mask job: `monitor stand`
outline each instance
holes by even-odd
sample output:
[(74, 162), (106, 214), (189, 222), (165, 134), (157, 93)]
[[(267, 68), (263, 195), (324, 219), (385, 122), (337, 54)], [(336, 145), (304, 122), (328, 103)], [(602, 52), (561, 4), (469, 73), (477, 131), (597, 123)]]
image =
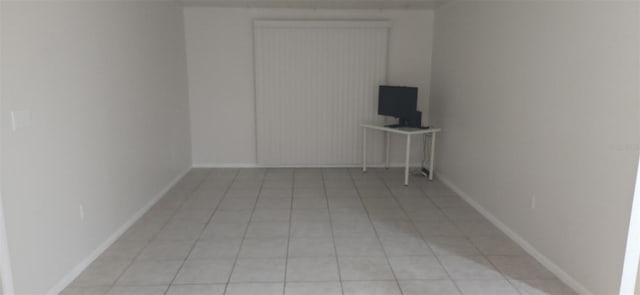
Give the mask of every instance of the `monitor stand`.
[(410, 127), (408, 123), (409, 123), (407, 119), (399, 118), (398, 119), (398, 124), (393, 124), (385, 125), (385, 127), (393, 128), (397, 128)]

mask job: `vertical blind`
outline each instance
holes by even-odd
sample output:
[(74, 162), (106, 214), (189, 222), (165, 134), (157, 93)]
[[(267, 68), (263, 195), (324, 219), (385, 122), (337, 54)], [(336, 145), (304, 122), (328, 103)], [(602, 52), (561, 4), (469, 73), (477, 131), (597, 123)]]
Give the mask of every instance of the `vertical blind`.
[[(377, 114), (377, 87), (386, 81), (388, 22), (382, 21), (254, 21), (254, 28), (257, 141), (258, 164), (274, 166), (319, 165), (348, 165), (360, 163), (362, 153), (362, 132), (359, 123), (380, 120)], [(381, 144), (371, 144), (370, 154), (381, 159), (382, 136), (372, 135), (369, 140)]]

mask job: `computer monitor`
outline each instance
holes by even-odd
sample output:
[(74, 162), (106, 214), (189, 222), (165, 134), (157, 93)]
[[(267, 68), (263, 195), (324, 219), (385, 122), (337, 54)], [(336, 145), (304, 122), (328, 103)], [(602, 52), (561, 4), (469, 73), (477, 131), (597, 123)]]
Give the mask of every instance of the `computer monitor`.
[(407, 125), (407, 121), (415, 118), (417, 110), (417, 98), (418, 88), (414, 87), (391, 86), (381, 85), (379, 89), (378, 114), (381, 115), (394, 117), (399, 119), (399, 126), (403, 126)]

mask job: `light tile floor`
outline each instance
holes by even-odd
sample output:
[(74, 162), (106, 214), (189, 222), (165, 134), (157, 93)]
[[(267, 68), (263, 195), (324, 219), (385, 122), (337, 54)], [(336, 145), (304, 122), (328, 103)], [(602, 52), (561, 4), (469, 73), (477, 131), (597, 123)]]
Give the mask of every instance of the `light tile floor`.
[(302, 295), (363, 294), (369, 295), (484, 294), (575, 294), (496, 228), (440, 182), (414, 176), (409, 187), (402, 186), (402, 170), (371, 169), (366, 175), (359, 169), (330, 169), (193, 169), (115, 243), (74, 281), (62, 294), (185, 294)]

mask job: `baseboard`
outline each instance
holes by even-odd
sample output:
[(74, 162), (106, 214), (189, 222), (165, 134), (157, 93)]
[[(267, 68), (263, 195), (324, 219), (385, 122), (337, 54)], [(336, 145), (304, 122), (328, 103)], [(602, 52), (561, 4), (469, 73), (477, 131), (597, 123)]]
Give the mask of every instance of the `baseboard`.
[[(192, 165), (195, 168), (355, 168), (362, 167), (362, 164), (350, 164), (328, 165), (263, 165), (255, 163), (196, 163)], [(385, 164), (378, 163), (374, 164), (368, 164), (367, 167), (376, 168), (383, 168)], [(390, 167), (395, 168), (399, 168), (404, 167), (404, 163), (390, 163)], [(417, 162), (415, 163), (410, 163), (410, 167), (420, 167), (423, 163)]]
[(141, 217), (181, 179), (191, 170), (191, 166), (180, 173), (166, 186), (151, 199), (141, 208), (126, 222), (113, 233), (90, 254), (78, 264), (53, 287), (46, 294), (58, 294), (63, 290), (97, 258), (123, 234)]
[(580, 294), (585, 295), (594, 295), (589, 290), (551, 260), (544, 255), (522, 237), (512, 230), (495, 216), (478, 203), (469, 195), (452, 182), (448, 177), (439, 172), (436, 177), (474, 208), (494, 225), (510, 238), (550, 271), (560, 280)]

